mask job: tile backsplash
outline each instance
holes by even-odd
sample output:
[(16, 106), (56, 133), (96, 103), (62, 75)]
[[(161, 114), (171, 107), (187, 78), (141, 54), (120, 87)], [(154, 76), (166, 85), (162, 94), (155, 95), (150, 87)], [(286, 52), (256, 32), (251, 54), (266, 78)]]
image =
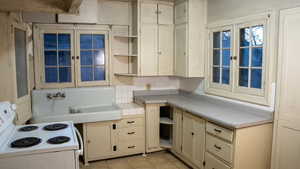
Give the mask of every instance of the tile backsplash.
[(119, 85), (115, 87), (116, 97), (116, 103), (129, 103), (133, 102), (133, 94), (134, 86), (126, 85)]

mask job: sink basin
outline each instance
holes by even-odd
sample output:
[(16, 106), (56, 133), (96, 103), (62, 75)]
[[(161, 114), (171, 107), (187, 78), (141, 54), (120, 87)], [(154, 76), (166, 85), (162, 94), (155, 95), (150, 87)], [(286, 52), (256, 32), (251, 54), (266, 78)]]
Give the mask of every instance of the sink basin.
[(75, 123), (84, 123), (102, 121), (106, 121), (117, 120), (121, 119), (121, 117), (122, 113), (120, 108), (116, 105), (107, 105), (103, 106), (98, 106), (78, 107), (71, 107), (69, 108), (69, 112), (53, 114), (48, 116), (37, 116), (33, 118), (34, 122), (40, 122), (59, 121), (72, 121)]

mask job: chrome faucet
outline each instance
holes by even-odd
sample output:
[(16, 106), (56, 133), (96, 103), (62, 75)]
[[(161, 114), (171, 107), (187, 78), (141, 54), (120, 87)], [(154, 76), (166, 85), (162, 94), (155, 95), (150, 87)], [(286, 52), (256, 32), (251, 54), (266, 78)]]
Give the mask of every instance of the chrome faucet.
[(54, 98), (54, 100), (58, 99), (62, 99), (66, 98), (66, 96), (64, 92), (58, 92), (56, 93), (48, 93), (46, 97), (48, 98), (46, 99), (53, 100)]

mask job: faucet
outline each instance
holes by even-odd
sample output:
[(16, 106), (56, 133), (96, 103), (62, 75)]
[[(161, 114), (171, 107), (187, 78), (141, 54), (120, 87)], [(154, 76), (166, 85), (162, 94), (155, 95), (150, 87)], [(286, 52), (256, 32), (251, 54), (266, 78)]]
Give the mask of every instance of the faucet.
[(48, 93), (46, 97), (48, 97), (46, 98), (50, 100), (55, 99), (62, 99), (66, 98), (66, 96), (64, 92), (58, 92), (56, 93)]

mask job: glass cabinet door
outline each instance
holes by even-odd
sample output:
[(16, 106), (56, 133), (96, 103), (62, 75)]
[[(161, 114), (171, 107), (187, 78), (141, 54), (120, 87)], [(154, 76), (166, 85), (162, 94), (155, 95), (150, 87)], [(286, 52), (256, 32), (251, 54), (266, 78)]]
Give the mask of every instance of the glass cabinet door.
[(77, 59), (79, 60), (78, 65), (79, 65), (77, 69), (80, 75), (77, 77), (81, 78), (79, 80), (80, 85), (93, 85), (107, 82), (107, 73), (106, 69), (107, 63), (107, 48), (108, 50), (107, 43), (107, 32), (96, 32), (80, 31), (77, 36), (78, 42), (77, 40), (78, 45), (77, 43), (78, 48), (77, 51), (79, 55)]
[(72, 55), (73, 57), (72, 44), (72, 33), (70, 32), (48, 32), (43, 34), (43, 39), (44, 45), (43, 43), (44, 67), (44, 83), (47, 84), (57, 84), (57, 87), (61, 87), (74, 86), (73, 81), (74, 83), (73, 68), (73, 62)]

